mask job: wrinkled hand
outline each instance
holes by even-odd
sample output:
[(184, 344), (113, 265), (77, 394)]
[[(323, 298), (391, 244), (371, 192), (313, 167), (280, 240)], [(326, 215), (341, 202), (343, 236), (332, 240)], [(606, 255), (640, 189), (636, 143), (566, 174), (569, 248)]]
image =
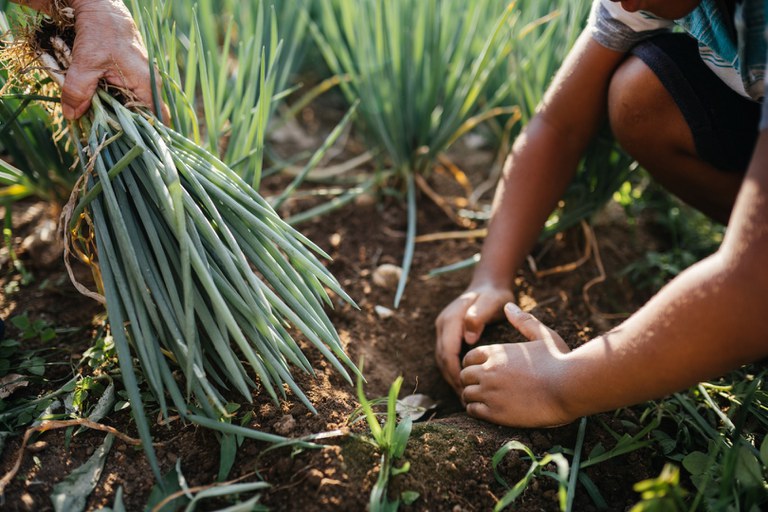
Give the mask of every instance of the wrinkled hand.
[(440, 313), (435, 322), (437, 339), (436, 346), (436, 362), (444, 377), (457, 393), (461, 396), (462, 386), (459, 377), (460, 369), (460, 356), (462, 339), (472, 346), (478, 341), (486, 324), (501, 317), (503, 305), (513, 299), (512, 291), (508, 288), (485, 285), (486, 286), (471, 287), (459, 297), (452, 302)]
[[(121, 0), (73, 0), (71, 4), (74, 10), (76, 36), (72, 53), (72, 61), (62, 88), (62, 110), (65, 117), (69, 119), (79, 118), (87, 111), (100, 79), (131, 92), (139, 102), (152, 106), (152, 94), (147, 53), (133, 19)], [(163, 106), (164, 121), (168, 119), (167, 107)]]
[(460, 374), (461, 383), (464, 387), (462, 397), (469, 415), (497, 424), (524, 427), (553, 426), (573, 421), (558, 393), (560, 380), (564, 374), (565, 356), (569, 353), (569, 349), (560, 336), (533, 316), (520, 310), (516, 305), (509, 303), (503, 308), (508, 320), (529, 342), (481, 346), (473, 349), (464, 357), (464, 368)]

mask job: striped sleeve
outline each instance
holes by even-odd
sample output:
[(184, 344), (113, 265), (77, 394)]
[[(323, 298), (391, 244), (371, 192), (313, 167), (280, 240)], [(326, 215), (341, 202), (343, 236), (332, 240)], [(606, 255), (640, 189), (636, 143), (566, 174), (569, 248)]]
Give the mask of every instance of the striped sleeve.
[[(762, 103), (762, 110), (761, 117), (759, 125), (759, 130), (764, 130), (768, 128), (768, 103), (763, 95), (761, 99)], [(766, 69), (768, 69), (768, 51), (765, 57), (766, 59)], [(768, 47), (768, 29), (765, 33), (766, 37), (766, 42)]]
[(763, 57), (763, 62), (765, 62), (765, 66), (763, 70), (762, 90), (759, 98), (762, 103), (762, 113), (759, 125), (759, 130), (763, 130), (768, 129), (768, 102), (765, 97), (765, 91), (767, 87), (765, 75), (768, 68), (768, 25), (765, 20), (765, 11), (763, 11), (763, 35), (765, 42), (765, 50)]
[(588, 28), (594, 40), (609, 49), (622, 52), (626, 52), (638, 42), (656, 33), (668, 31), (673, 27), (673, 21), (662, 19), (644, 11), (632, 12), (625, 11), (618, 2), (613, 2), (609, 0), (594, 0), (588, 24)]

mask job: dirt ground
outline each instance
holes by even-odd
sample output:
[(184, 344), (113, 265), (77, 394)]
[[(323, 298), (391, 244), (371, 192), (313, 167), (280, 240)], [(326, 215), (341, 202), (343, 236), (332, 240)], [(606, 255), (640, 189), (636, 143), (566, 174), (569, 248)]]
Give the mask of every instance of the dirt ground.
[[(402, 491), (416, 491), (420, 497), (400, 510), (437, 511), (490, 510), (507, 489), (495, 480), (491, 463), (494, 454), (507, 440), (520, 440), (540, 456), (550, 450), (575, 447), (578, 423), (552, 429), (530, 430), (504, 428), (469, 418), (434, 365), (434, 321), (439, 311), (466, 287), (472, 271), (465, 270), (426, 279), (429, 270), (469, 257), (480, 249), (479, 238), (417, 243), (411, 277), (401, 305), (389, 319), (378, 316), (376, 306), (391, 308), (395, 289), (374, 285), (371, 274), (381, 263), (399, 264), (403, 250), (406, 215), (402, 201), (388, 197), (375, 204), (348, 206), (334, 214), (300, 226), (301, 230), (331, 254), (330, 269), (358, 304), (359, 311), (341, 302), (329, 314), (354, 362), (365, 358), (366, 393), (370, 398), (384, 396), (397, 375), (404, 378), (401, 396), (420, 392), (437, 401), (438, 407), (415, 425), (403, 459), (410, 462), (410, 472), (392, 478), (391, 497)], [(323, 440), (324, 449), (265, 451), (266, 445), (247, 440), (241, 445), (231, 477), (248, 481), (262, 478), (272, 486), (262, 493), (261, 503), (276, 511), (364, 511), (379, 467), (379, 453), (363, 439), (363, 423), (347, 423), (358, 403), (353, 389), (313, 349), (306, 349), (318, 372), (316, 377), (301, 376), (299, 380), (319, 413), (313, 414), (299, 403), (289, 400), (277, 406), (261, 395), (254, 398), (252, 428), (295, 437), (340, 429), (342, 433)], [(574, 347), (620, 320), (605, 313), (623, 313), (636, 309), (646, 297), (615, 275), (653, 243), (639, 227), (629, 227), (620, 217), (604, 216), (593, 228), (609, 279), (588, 288), (591, 309), (582, 297), (585, 286), (599, 274), (594, 257), (577, 269), (538, 278), (530, 265), (518, 275), (518, 302), (560, 333)], [(0, 297), (0, 318), (24, 313), (69, 331), (47, 346), (63, 364), (49, 368), (46, 383), (18, 393), (33, 393), (70, 377), (94, 333), (104, 324), (101, 306), (75, 292), (58, 260), (47, 268), (37, 267), (28, 252), (19, 254), (36, 279), (13, 294)], [(63, 429), (39, 434), (33, 453), (27, 451), (19, 473), (7, 489), (1, 508), (8, 511), (52, 511), (49, 497), (53, 485), (81, 463), (102, 443), (104, 433), (88, 430), (67, 439)], [(177, 421), (153, 426), (163, 471), (169, 471), (178, 461), (189, 486), (203, 486), (215, 483), (219, 456), (217, 439), (212, 433)], [(116, 490), (122, 485), (127, 510), (142, 510), (154, 481), (142, 450), (116, 439), (100, 481), (88, 503), (89, 511), (112, 505)], [(658, 474), (663, 463), (662, 457), (646, 449), (583, 470), (595, 481), (610, 510), (625, 510), (639, 499), (631, 485)], [(539, 270), (575, 262), (584, 252), (584, 234), (579, 227), (538, 245), (532, 256)], [(627, 431), (627, 423), (637, 421), (634, 409), (590, 417), (587, 424), (584, 454), (599, 442), (609, 447), (615, 443), (603, 425)], [(556, 483), (544, 476), (537, 478), (516, 502), (515, 510), (558, 510)], [(438, 233), (456, 230), (455, 224), (426, 197), (420, 197), (418, 234)], [(530, 462), (513, 451), (499, 466), (505, 480), (514, 484), (525, 475)], [(103, 421), (129, 436), (138, 437), (128, 411), (120, 411)], [(36, 229), (46, 212), (39, 204), (24, 204), (18, 208), (41, 210), (16, 229), (19, 237)], [(0, 474), (5, 474), (16, 458), (21, 439), (10, 438), (0, 459)], [(521, 339), (508, 326), (501, 324), (489, 328), (483, 339), (487, 342)], [(574, 510), (597, 510), (582, 486), (578, 488)], [(197, 510), (222, 508), (227, 501), (203, 503)], [(0, 290), (17, 276), (9, 274), (4, 266)], [(17, 335), (9, 325), (7, 336)]]

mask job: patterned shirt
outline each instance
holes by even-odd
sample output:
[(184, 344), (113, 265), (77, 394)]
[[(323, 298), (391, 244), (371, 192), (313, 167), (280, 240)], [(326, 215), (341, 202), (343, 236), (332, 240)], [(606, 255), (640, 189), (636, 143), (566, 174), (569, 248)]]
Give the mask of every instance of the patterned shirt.
[[(608, 0), (594, 0), (588, 26), (595, 41), (612, 50), (626, 52), (636, 43), (659, 32), (669, 31), (677, 27), (688, 33), (698, 41), (700, 54), (704, 62), (722, 81), (739, 94), (759, 102), (763, 100), (767, 53), (764, 7), (765, 0), (743, 0), (735, 2), (733, 13), (722, 7), (723, 2), (716, 0), (703, 0), (688, 16), (675, 20), (665, 20), (645, 11), (631, 12), (625, 11), (619, 3)], [(768, 105), (764, 102), (760, 129), (768, 127)]]

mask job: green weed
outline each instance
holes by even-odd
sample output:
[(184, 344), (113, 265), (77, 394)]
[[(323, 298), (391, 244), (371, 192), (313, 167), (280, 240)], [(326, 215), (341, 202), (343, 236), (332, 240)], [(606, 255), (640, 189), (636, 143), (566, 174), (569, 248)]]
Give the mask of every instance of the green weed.
[(684, 500), (687, 493), (680, 485), (680, 475), (679, 468), (670, 464), (666, 464), (658, 477), (639, 482), (634, 486), (634, 490), (641, 493), (642, 501), (636, 504), (631, 508), (630, 512), (674, 512), (687, 510)]
[[(513, 503), (522, 493), (533, 479), (540, 475), (552, 478), (558, 483), (558, 501), (560, 510), (565, 511), (568, 503), (567, 496), (569, 465), (563, 454), (559, 453), (546, 454), (538, 459), (529, 447), (519, 441), (514, 440), (506, 443), (495, 453), (492, 459), (492, 465), (496, 479), (502, 485), (509, 489), (494, 507), (494, 511), (501, 511)], [(525, 475), (514, 485), (510, 486), (497, 469), (499, 464), (508, 453), (513, 450), (522, 451), (530, 458), (531, 464)], [(547, 466), (553, 463), (557, 468), (556, 472), (552, 472)]]
[(709, 218), (704, 214), (680, 201), (654, 183), (650, 182), (650, 178), (643, 172), (637, 174), (633, 180), (625, 182), (614, 195), (614, 200), (625, 209), (629, 224), (637, 225), (641, 220), (645, 227), (651, 229), (661, 242), (661, 247), (657, 250), (646, 251), (640, 258), (621, 271), (621, 275), (626, 275), (636, 286), (655, 292), (688, 267), (716, 251), (723, 239), (725, 227)]
[[(717, 381), (701, 383), (682, 393), (677, 393), (664, 400), (650, 403), (643, 416), (653, 416), (660, 425), (649, 433), (654, 447), (674, 465), (675, 469), (666, 469), (659, 478), (639, 484), (638, 492), (647, 493), (639, 505), (645, 507), (678, 505), (675, 510), (702, 510), (709, 511), (732, 510), (761, 510), (768, 502), (768, 484), (766, 477), (768, 466), (768, 444), (765, 440), (768, 429), (768, 394), (764, 389), (765, 369), (755, 372), (753, 367), (746, 367)], [(674, 475), (681, 470), (682, 480)], [(641, 508), (637, 510), (658, 510), (651, 508)]]
[[(397, 510), (401, 502), (411, 505), (418, 497), (418, 493), (407, 490), (394, 500), (390, 502), (387, 492), (389, 482), (392, 477), (408, 472), (410, 468), (410, 463), (406, 461), (399, 468), (395, 467), (395, 461), (403, 457), (412, 428), (412, 420), (408, 415), (398, 422), (396, 407), (398, 395), (403, 381), (403, 377), (398, 377), (391, 386), (386, 401), (386, 411), (383, 415), (384, 421), (382, 426), (378, 415), (374, 410), (377, 401), (370, 401), (365, 395), (363, 388), (362, 377), (358, 375), (357, 382), (357, 394), (360, 405), (360, 413), (365, 419), (369, 427), (373, 443), (381, 453), (380, 467), (377, 480), (372, 489), (369, 501), (369, 507), (372, 512), (389, 512)], [(364, 366), (360, 364), (361, 373)], [(356, 415), (353, 415), (353, 422)]]
[(22, 340), (38, 340), (44, 342), (49, 342), (56, 338), (56, 332), (53, 326), (41, 319), (31, 320), (27, 314), (13, 316), (10, 320), (11, 324), (18, 329)]

